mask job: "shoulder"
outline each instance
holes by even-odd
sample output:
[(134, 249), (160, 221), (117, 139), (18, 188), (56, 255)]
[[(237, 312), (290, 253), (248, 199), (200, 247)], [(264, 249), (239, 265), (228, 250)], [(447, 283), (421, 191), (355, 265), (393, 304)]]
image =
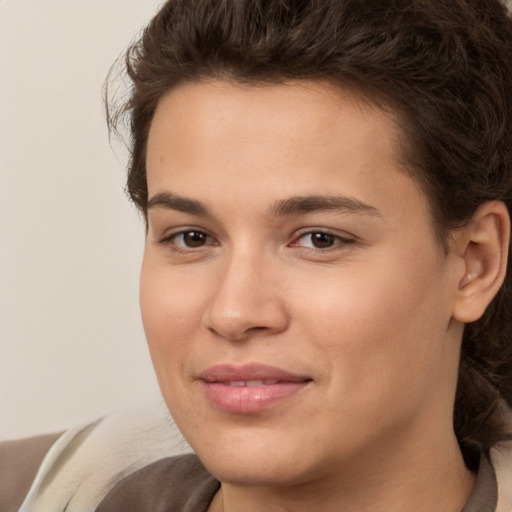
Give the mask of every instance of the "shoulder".
[(48, 451), (61, 435), (60, 433), (39, 436), (25, 439), (0, 442), (0, 510), (3, 512), (14, 512), (19, 508), (29, 490), (43, 460)]
[(24, 512), (48, 511), (55, 512), (79, 512), (95, 510), (98, 505), (120, 481), (129, 475), (165, 457), (170, 458), (191, 451), (174, 424), (163, 404), (157, 403), (125, 409), (66, 431), (54, 444), (41, 465), (19, 511)]
[(499, 443), (490, 450), (490, 459), (494, 469), (496, 476), (498, 491), (498, 502), (496, 512), (508, 512), (512, 511), (512, 441), (504, 441)]
[(142, 510), (150, 510), (154, 512), (200, 512), (207, 509), (220, 485), (208, 472), (194, 453), (178, 456), (165, 458), (148, 465), (129, 475), (117, 484), (99, 505), (95, 512), (138, 512)]

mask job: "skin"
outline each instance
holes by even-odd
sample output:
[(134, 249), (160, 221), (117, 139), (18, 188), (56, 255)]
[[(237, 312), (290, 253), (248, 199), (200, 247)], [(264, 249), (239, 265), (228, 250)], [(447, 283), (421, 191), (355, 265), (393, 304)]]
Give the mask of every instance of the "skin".
[[(447, 256), (435, 236), (424, 192), (399, 164), (398, 133), (392, 116), (324, 83), (298, 82), (285, 85), (251, 86), (212, 82), (180, 85), (159, 102), (149, 134), (147, 160), (149, 198), (148, 231), (141, 277), (141, 306), (146, 335), (162, 393), (174, 419), (209, 471), (223, 483), (210, 511), (400, 511), (404, 510), (461, 511), (475, 479), (465, 467), (452, 428), (452, 413), (463, 321), (476, 315), (465, 304), (484, 310), (487, 299), (469, 291), (489, 269), (499, 272), (504, 263), (493, 264), (499, 248), (490, 253), (471, 241), (474, 225), (453, 235)], [(270, 364), (312, 379), (304, 390), (255, 414), (231, 414), (218, 409), (206, 398), (199, 374), (216, 363), (244, 364), (252, 362)], [(282, 208), (276, 213), (276, 203), (307, 196), (342, 199), (344, 208)], [(492, 207), (481, 214), (486, 219), (496, 215)], [(313, 233), (322, 241), (323, 247), (314, 246)], [(174, 201), (177, 196), (197, 203)], [(205, 211), (194, 210), (198, 201)]]

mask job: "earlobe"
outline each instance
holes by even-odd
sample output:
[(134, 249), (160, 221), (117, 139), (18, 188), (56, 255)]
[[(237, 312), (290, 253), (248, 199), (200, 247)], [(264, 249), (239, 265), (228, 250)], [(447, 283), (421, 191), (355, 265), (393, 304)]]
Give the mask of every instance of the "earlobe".
[(463, 255), (465, 267), (465, 272), (460, 281), (454, 306), (453, 318), (464, 323), (469, 323), (479, 319), (501, 286), (505, 277), (507, 263), (510, 233), (510, 219), (508, 211), (504, 203), (497, 201), (483, 203), (475, 213), (468, 225), (463, 228), (466, 242), (463, 248)]

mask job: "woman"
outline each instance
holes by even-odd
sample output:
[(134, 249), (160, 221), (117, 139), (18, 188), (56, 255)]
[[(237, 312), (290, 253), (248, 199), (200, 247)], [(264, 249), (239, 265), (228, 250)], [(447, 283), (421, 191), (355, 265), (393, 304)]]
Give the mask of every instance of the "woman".
[(162, 394), (172, 417), (196, 454), (169, 457), (163, 448), (154, 462), (119, 467), (120, 477), (106, 484), (95, 510), (308, 511), (433, 510), (470, 512), (512, 510), (506, 479), (512, 463), (504, 444), (510, 437), (508, 405), (511, 399), (509, 304), (507, 265), (510, 225), (512, 134), (512, 21), (499, 0), (407, 1), (169, 0), (127, 54), (127, 72), (134, 86), (128, 104), (109, 110), (112, 128), (122, 114), (129, 117), (133, 142), (127, 183), (130, 196), (147, 220), (147, 240), (141, 276), (141, 308), (146, 335)]

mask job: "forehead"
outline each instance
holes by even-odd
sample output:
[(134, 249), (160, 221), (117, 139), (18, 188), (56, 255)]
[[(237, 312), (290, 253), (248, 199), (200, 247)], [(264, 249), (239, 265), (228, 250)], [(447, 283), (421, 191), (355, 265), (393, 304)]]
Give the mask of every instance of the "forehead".
[[(250, 150), (258, 153), (262, 145), (281, 153), (280, 158), (288, 157), (309, 162), (312, 148), (317, 152), (328, 150), (342, 138), (352, 150), (348, 153), (372, 156), (376, 151), (385, 152), (393, 158), (399, 139), (399, 133), (391, 113), (375, 107), (361, 97), (325, 82), (302, 81), (275, 85), (246, 85), (214, 81), (206, 83), (185, 83), (173, 89), (159, 101), (151, 126), (148, 141), (147, 166), (149, 175), (168, 156), (194, 159), (209, 151), (225, 152), (226, 158), (230, 154), (235, 156), (237, 148), (245, 150), (245, 161), (249, 163)], [(263, 164), (265, 159), (261, 157), (258, 164)]]
[[(334, 131), (345, 130), (345, 136), (355, 132), (375, 133), (384, 131), (394, 137), (398, 136), (393, 114), (375, 106), (363, 96), (326, 82), (298, 81), (283, 84), (251, 85), (219, 81), (212, 81), (203, 83), (184, 83), (174, 88), (161, 99), (157, 107), (150, 131), (150, 139), (165, 125), (166, 134), (179, 137), (183, 130), (193, 131), (199, 138), (206, 131), (211, 138), (212, 130), (232, 128), (232, 132), (219, 133), (219, 138), (228, 136), (234, 142), (248, 132), (260, 136), (265, 133), (279, 135), (278, 140), (286, 138), (289, 144), (306, 137), (313, 141), (320, 140)], [(280, 132), (284, 123), (297, 126), (301, 130)], [(350, 126), (344, 120), (350, 114)], [(372, 139), (374, 144), (378, 143), (379, 138)]]

